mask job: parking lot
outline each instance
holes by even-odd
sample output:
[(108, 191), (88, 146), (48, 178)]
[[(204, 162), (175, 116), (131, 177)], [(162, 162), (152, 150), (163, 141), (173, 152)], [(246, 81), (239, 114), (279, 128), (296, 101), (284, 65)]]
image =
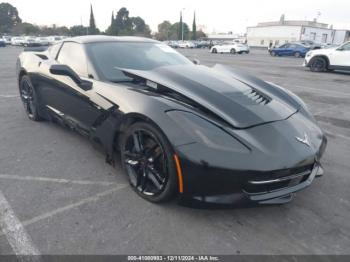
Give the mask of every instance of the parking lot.
[[(199, 59), (202, 64), (210, 66), (219, 63), (243, 69), (263, 79), (280, 85), (294, 92), (304, 100), (328, 136), (328, 147), (323, 160), (325, 175), (320, 179), (316, 179), (311, 187), (297, 194), (291, 203), (279, 206), (216, 209), (183, 207), (175, 202), (158, 205), (147, 202), (136, 195), (127, 185), (127, 180), (119, 166), (113, 167), (105, 163), (104, 154), (97, 150), (84, 138), (55, 124), (47, 122), (34, 123), (27, 118), (18, 94), (15, 72), (16, 58), (22, 48), (7, 47), (0, 49), (0, 190), (28, 235), (32, 244), (42, 254), (350, 254), (350, 74), (341, 72), (325, 73), (313, 73), (301, 66), (303, 59), (275, 57), (269, 56), (266, 50), (254, 49), (247, 55), (212, 54), (206, 49), (186, 49), (178, 50), (191, 59)], [(0, 254), (13, 254), (12, 240), (0, 231)]]

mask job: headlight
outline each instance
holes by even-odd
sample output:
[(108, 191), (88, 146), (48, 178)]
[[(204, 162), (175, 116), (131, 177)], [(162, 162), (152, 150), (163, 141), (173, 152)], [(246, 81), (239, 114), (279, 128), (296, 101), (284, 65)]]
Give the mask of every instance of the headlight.
[(233, 152), (250, 153), (249, 149), (235, 138), (219, 127), (212, 123), (199, 116), (189, 112), (181, 111), (174, 111), (176, 110), (166, 112), (170, 118), (174, 120), (183, 130), (197, 142), (205, 145), (213, 149)]
[(306, 57), (308, 57), (312, 56), (312, 52), (310, 50), (308, 53), (307, 51)]

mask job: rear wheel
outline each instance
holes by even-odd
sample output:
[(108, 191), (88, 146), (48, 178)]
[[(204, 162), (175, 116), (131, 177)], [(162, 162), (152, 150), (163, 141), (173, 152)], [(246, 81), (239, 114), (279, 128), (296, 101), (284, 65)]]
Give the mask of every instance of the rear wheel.
[(231, 54), (236, 54), (236, 51), (233, 47), (230, 51)]
[(24, 106), (28, 118), (34, 121), (38, 121), (42, 120), (42, 119), (39, 114), (39, 101), (34, 88), (29, 77), (25, 74), (20, 80), (20, 96)]
[(310, 70), (313, 72), (323, 72), (327, 70), (327, 62), (324, 58), (320, 57), (314, 57), (310, 62)]
[(171, 147), (165, 136), (155, 127), (147, 123), (140, 122), (130, 126), (123, 136), (121, 143), (121, 158), (122, 164), (128, 176), (131, 187), (143, 198), (152, 202), (162, 202), (171, 198), (175, 193), (177, 186), (177, 176)]
[(301, 56), (300, 52), (295, 52), (294, 55), (296, 58), (302, 57)]

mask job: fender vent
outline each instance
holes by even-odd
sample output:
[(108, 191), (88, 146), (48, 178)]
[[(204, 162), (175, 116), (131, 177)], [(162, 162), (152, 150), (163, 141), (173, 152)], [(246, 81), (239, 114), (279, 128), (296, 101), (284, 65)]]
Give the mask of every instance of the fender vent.
[(265, 105), (269, 103), (272, 99), (266, 95), (254, 89), (252, 89), (244, 93), (248, 98), (252, 100), (258, 104)]

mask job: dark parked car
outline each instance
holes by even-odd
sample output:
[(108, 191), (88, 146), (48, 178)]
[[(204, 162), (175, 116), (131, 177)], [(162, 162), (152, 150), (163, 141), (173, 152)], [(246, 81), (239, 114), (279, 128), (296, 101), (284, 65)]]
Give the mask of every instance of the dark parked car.
[(280, 45), (282, 46), (276, 48), (272, 48), (269, 53), (273, 56), (288, 56), (301, 57), (305, 57), (306, 53), (310, 50), (310, 48), (301, 44), (291, 43), (287, 43), (283, 45)]
[(322, 48), (322, 44), (314, 42), (315, 41), (309, 40), (302, 40), (304, 41), (295, 42), (301, 44), (309, 48), (310, 48), (310, 50), (320, 49)]
[(210, 44), (210, 42), (208, 41), (197, 41), (196, 44), (196, 48), (208, 48)]
[(115, 153), (120, 151), (121, 163), (125, 170), (131, 186), (141, 197), (154, 202), (164, 201), (175, 195), (185, 198), (193, 198), (201, 201), (227, 203), (238, 201), (268, 204), (289, 202), (293, 193), (309, 186), (315, 178), (324, 174), (320, 161), (326, 146), (325, 136), (301, 99), (289, 91), (274, 84), (265, 82), (242, 71), (221, 65), (210, 67), (196, 65), (167, 45), (150, 39), (133, 37), (85, 36), (65, 40), (43, 52), (23, 52), (17, 60), (17, 72), (20, 95), (29, 118), (34, 121), (49, 120), (64, 124), (102, 146), (110, 163), (115, 163)]
[(0, 40), (0, 47), (6, 47), (6, 43), (5, 40), (1, 39)]

